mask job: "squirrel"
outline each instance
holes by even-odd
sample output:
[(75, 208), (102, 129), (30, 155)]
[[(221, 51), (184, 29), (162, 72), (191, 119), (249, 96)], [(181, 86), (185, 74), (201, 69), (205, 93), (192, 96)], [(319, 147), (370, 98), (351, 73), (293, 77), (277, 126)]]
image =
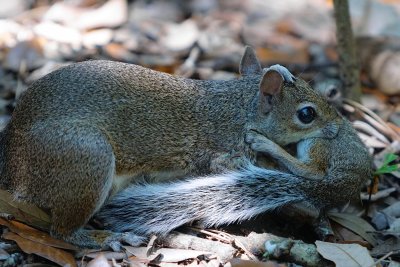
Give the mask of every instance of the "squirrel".
[[(294, 82), (294, 86), (283, 86), (289, 80), (280, 74), (285, 72), (270, 72), (275, 77), (264, 75), (259, 86), (264, 88), (264, 82), (275, 80), (276, 88), (270, 87), (269, 116), (279, 119), (279, 129), (267, 136), (254, 129), (249, 129), (245, 138), (253, 150), (268, 155), (278, 162), (281, 169), (275, 170), (257, 167), (250, 161), (241, 169), (233, 171), (170, 183), (132, 185), (110, 200), (95, 217), (105, 228), (118, 232), (132, 232), (144, 236), (159, 234), (163, 235), (184, 224), (198, 220), (204, 227), (217, 226), (238, 222), (255, 217), (265, 212), (278, 210), (285, 211), (292, 216), (302, 215), (313, 223), (319, 223), (320, 216), (328, 209), (344, 204), (350, 200), (359, 199), (360, 187), (373, 176), (373, 166), (372, 159), (367, 149), (348, 120), (324, 105), (320, 107), (318, 103), (321, 96), (299, 79)], [(334, 126), (323, 129), (330, 138), (318, 136), (302, 138), (296, 145), (297, 154), (295, 158), (272, 139), (281, 140), (274, 134), (284, 136), (288, 133), (293, 136), (297, 131), (292, 129), (292, 123), (311, 127), (317, 118), (328, 116), (330, 121), (336, 121)]]
[[(211, 174), (233, 176), (227, 170), (236, 170), (239, 176), (251, 179), (253, 167), (246, 171), (249, 161), (255, 163), (257, 154), (246, 142), (245, 135), (254, 131), (281, 146), (311, 138), (335, 139), (344, 121), (330, 105), (301, 79), (297, 79), (284, 67), (278, 65), (262, 70), (253, 48), (247, 47), (239, 65), (240, 79), (228, 81), (204, 81), (181, 78), (144, 68), (136, 65), (102, 60), (77, 63), (59, 69), (34, 82), (20, 98), (9, 123), (0, 135), (0, 187), (11, 192), (16, 200), (32, 203), (49, 212), (51, 216), (51, 235), (82, 247), (110, 247), (116, 250), (120, 241), (135, 245), (144, 240), (134, 232), (118, 232), (83, 229), (88, 220), (107, 203), (113, 203), (125, 194), (121, 191), (134, 188), (139, 181), (158, 183), (188, 177), (200, 177)], [(263, 192), (275, 198), (276, 207), (306, 199), (307, 195), (316, 198), (325, 193), (316, 188), (316, 182), (290, 174), (283, 174), (284, 177), (296, 177), (285, 181), (280, 174), (273, 178), (265, 176), (269, 171), (263, 170), (263, 188), (272, 188)], [(340, 185), (356, 186), (339, 193), (343, 199), (322, 198), (322, 205), (346, 201), (352, 193), (358, 189), (361, 177), (356, 176), (351, 183), (346, 181)], [(303, 190), (296, 200), (286, 199), (279, 191), (290, 190), (296, 194)], [(154, 216), (161, 202), (153, 207)], [(308, 120), (310, 111), (313, 115), (312, 124)], [(368, 162), (362, 162), (362, 166), (353, 166), (358, 169), (365, 166)], [(166, 189), (169, 184), (161, 184), (161, 188)], [(272, 203), (265, 210), (274, 207)]]

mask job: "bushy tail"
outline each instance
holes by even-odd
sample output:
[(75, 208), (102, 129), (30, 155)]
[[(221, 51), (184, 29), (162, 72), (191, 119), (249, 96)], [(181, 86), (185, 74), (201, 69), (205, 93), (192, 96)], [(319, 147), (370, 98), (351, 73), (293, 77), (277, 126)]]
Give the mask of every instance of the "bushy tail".
[(288, 204), (304, 200), (304, 195), (299, 188), (303, 179), (287, 173), (263, 169), (250, 164), (245, 168), (238, 171), (209, 176), (190, 179), (173, 183), (132, 185), (111, 199), (96, 215), (96, 219), (102, 222), (106, 228), (116, 232), (123, 232), (132, 231), (138, 234), (147, 235), (152, 233), (165, 234), (182, 225), (198, 219), (206, 226), (214, 226), (236, 222), (251, 218), (261, 213), (278, 209)]

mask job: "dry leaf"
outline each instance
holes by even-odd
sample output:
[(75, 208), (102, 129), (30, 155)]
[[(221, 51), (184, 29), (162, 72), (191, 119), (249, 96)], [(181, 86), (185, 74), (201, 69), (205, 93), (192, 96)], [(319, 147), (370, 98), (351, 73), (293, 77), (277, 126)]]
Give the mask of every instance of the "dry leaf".
[(387, 253), (394, 252), (394, 254), (392, 254), (392, 257), (399, 257), (400, 255), (400, 239), (395, 237), (389, 237), (380, 244), (372, 249), (371, 251), (371, 255), (375, 257), (381, 257), (387, 254)]
[(269, 261), (265, 262), (256, 261), (244, 260), (235, 258), (229, 261), (231, 267), (284, 267), (288, 265), (280, 264), (279, 264), (273, 261)]
[(197, 24), (192, 20), (189, 19), (179, 24), (172, 24), (174, 23), (166, 24), (165, 27), (166, 34), (162, 40), (162, 45), (166, 47), (169, 51), (177, 52), (188, 51), (194, 43), (198, 40), (199, 36), (199, 30)]
[(353, 214), (339, 213), (330, 212), (329, 214), (328, 212), (328, 217), (336, 222), (349, 229), (356, 233), (362, 237), (372, 245), (375, 246), (377, 243), (377, 241), (371, 232), (375, 232), (375, 229), (367, 222), (361, 218)]
[(4, 62), (3, 62), (5, 67), (16, 72), (21, 71), (21, 68), (25, 68), (27, 70), (31, 70), (40, 67), (45, 64), (45, 59), (43, 53), (43, 40), (39, 38), (35, 38), (31, 40), (23, 41), (18, 43), (7, 52)]
[(24, 238), (32, 241), (38, 243), (48, 246), (71, 250), (76, 250), (78, 249), (74, 246), (61, 240), (53, 238), (49, 234), (45, 233), (16, 221), (8, 221), (0, 217), (0, 224), (5, 226), (9, 228), (13, 232), (19, 235)]
[(77, 50), (80, 46), (82, 41), (82, 36), (80, 32), (76, 29), (69, 27), (64, 26), (50, 21), (45, 21), (33, 26), (33, 30), (35, 34), (49, 41), (54, 41), (60, 43), (68, 44)]
[(90, 31), (84, 34), (82, 42), (85, 47), (91, 49), (91, 48), (95, 48), (99, 46), (104, 46), (109, 43), (112, 40), (113, 36), (113, 31), (109, 29), (98, 29), (100, 30), (96, 30)]
[(277, 35), (269, 39), (268, 46), (269, 47), (257, 48), (257, 55), (261, 62), (269, 62), (267, 63), (276, 62), (285, 62), (285, 64), (293, 63), (300, 64), (308, 64), (309, 60), (308, 48), (310, 44), (306, 41), (292, 37), (286, 36), (281, 36)]
[(162, 255), (161, 262), (180, 262), (185, 260), (190, 259), (196, 258), (201, 255), (207, 255), (208, 258), (216, 258), (209, 252), (205, 251), (201, 251), (181, 249), (170, 249), (168, 248), (154, 249), (151, 255), (147, 256), (147, 251), (148, 251), (147, 247), (138, 247), (124, 246), (127, 252), (143, 260), (148, 260), (152, 261), (160, 255)]
[(120, 44), (115, 43), (111, 43), (109, 44), (104, 46), (103, 48), (106, 55), (116, 60), (127, 62), (134, 62), (138, 61), (138, 56), (132, 53), (124, 46)]
[(125, 252), (104, 251), (96, 251), (92, 252), (85, 254), (85, 257), (92, 259), (93, 259), (97, 257), (101, 254), (102, 255), (108, 260), (113, 260), (111, 259), (120, 260), (128, 258)]
[(109, 0), (101, 6), (97, 8), (83, 8), (74, 6), (64, 2), (60, 2), (52, 5), (45, 15), (44, 19), (60, 22), (66, 25), (82, 30), (86, 30), (103, 27), (116, 27), (126, 22), (128, 13), (127, 8), (127, 0)]
[(0, 190), (0, 212), (7, 213), (13, 215), (17, 220), (22, 221), (39, 228), (44, 229), (50, 229), (50, 218), (48, 214), (47, 214), (36, 206), (28, 203), (20, 202), (14, 200), (11, 194), (4, 190)]
[(335, 237), (339, 238), (340, 242), (339, 240), (338, 243), (348, 243), (346, 244), (355, 243), (360, 244), (360, 242), (364, 242), (366, 244), (363, 246), (370, 244), (357, 234), (343, 226), (333, 221), (332, 220), (331, 225), (335, 235)]
[(5, 260), (10, 257), (10, 254), (6, 251), (4, 249), (0, 248), (0, 261)]
[(333, 261), (336, 265), (336, 267), (364, 267), (373, 266), (374, 262), (367, 249), (357, 244), (341, 244), (324, 242), (320, 241), (316, 241), (317, 251), (326, 259)]
[(100, 254), (99, 254), (91, 261), (87, 264), (87, 267), (110, 267), (112, 266), (108, 261), (106, 257), (105, 257), (103, 253), (102, 253)]
[(74, 257), (69, 253), (60, 249), (55, 248), (38, 243), (22, 237), (16, 234), (11, 232), (6, 232), (2, 237), (6, 239), (15, 241), (18, 245), (25, 253), (32, 254), (32, 253), (40, 256), (56, 263), (62, 266), (69, 266), (73, 267), (77, 266)]

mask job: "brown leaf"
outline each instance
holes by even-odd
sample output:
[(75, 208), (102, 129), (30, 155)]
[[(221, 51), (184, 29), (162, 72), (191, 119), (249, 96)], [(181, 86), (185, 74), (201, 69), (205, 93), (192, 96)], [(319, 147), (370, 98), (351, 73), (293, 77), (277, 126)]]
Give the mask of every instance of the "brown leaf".
[(331, 225), (333, 230), (335, 234), (335, 237), (339, 239), (338, 243), (349, 243), (348, 241), (352, 242), (350, 243), (354, 243), (365, 242), (367, 246), (369, 243), (365, 241), (364, 240), (364, 239), (357, 234), (350, 230), (340, 224), (337, 223), (333, 221), (332, 220)]
[(257, 48), (257, 55), (261, 62), (283, 62), (286, 64), (292, 63), (301, 64), (308, 64), (309, 60), (309, 56), (308, 51), (309, 43), (303, 40), (294, 37), (277, 35), (270, 39), (268, 43), (270, 47)]
[(101, 6), (97, 8), (80, 8), (64, 2), (60, 2), (52, 5), (45, 15), (45, 19), (60, 22), (66, 25), (82, 30), (86, 30), (104, 27), (116, 27), (126, 22), (128, 13), (127, 8), (127, 0), (109, 0)]
[(90, 252), (84, 255), (87, 258), (93, 259), (99, 257), (100, 254), (104, 256), (107, 260), (115, 259), (116, 260), (120, 260), (128, 258), (125, 252), (104, 251), (93, 251), (95, 252)]
[(196, 258), (201, 255), (206, 255), (210, 258), (216, 258), (211, 252), (182, 249), (161, 248), (153, 250), (151, 255), (147, 255), (148, 250), (147, 247), (139, 247), (123, 246), (129, 254), (134, 255), (142, 260), (149, 260), (151, 261), (156, 259), (159, 255), (163, 255), (161, 261), (165, 263), (166, 262), (180, 262), (185, 260), (190, 259)]
[(50, 218), (48, 214), (47, 214), (36, 206), (27, 203), (15, 201), (12, 195), (6, 191), (0, 189), (0, 210), (1, 212), (10, 214), (20, 221), (22, 221), (39, 228), (44, 229), (50, 229)]
[(362, 267), (373, 266), (374, 262), (367, 249), (357, 244), (341, 244), (324, 242), (320, 241), (316, 241), (317, 251), (326, 259), (333, 261), (336, 265), (336, 267)]
[(16, 221), (8, 221), (0, 217), (0, 224), (5, 226), (9, 228), (13, 232), (19, 235), (24, 238), (32, 241), (38, 243), (48, 246), (71, 250), (76, 250), (78, 249), (74, 246), (61, 240), (53, 238), (49, 234), (45, 233), (21, 223)]
[(352, 214), (338, 213), (330, 212), (329, 214), (328, 212), (328, 217), (336, 222), (349, 229), (361, 236), (373, 246), (377, 244), (377, 240), (375, 238), (371, 233), (371, 232), (375, 232), (375, 229), (367, 222), (361, 218), (357, 216)]
[(41, 244), (22, 237), (16, 234), (11, 232), (6, 232), (2, 237), (6, 239), (15, 241), (18, 245), (25, 253), (32, 254), (32, 253), (40, 256), (56, 263), (62, 266), (69, 266), (73, 267), (77, 266), (74, 257), (69, 253), (60, 249), (55, 248)]
[(40, 67), (45, 63), (45, 59), (43, 53), (43, 40), (39, 38), (37, 38), (30, 40), (26, 41), (22, 41), (18, 43), (7, 52), (5, 59), (4, 64), (8, 69), (18, 72), (23, 69), (27, 70), (31, 70)]
[(134, 54), (129, 51), (126, 47), (120, 44), (115, 43), (111, 43), (109, 44), (104, 46), (103, 48), (106, 55), (112, 58), (120, 61), (131, 62), (136, 62), (138, 57)]
[(93, 260), (88, 263), (87, 267), (110, 267), (112, 266), (108, 261), (106, 257), (101, 253), (102, 254), (98, 254)]
[(244, 260), (235, 258), (229, 261), (232, 267), (284, 267), (288, 265), (280, 264), (279, 264), (273, 261), (262, 262), (256, 261)]

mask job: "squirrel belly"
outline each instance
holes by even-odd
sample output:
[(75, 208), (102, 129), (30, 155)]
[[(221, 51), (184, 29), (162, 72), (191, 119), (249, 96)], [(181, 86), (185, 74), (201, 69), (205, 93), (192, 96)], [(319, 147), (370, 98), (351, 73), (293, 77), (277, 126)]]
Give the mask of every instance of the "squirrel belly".
[(133, 232), (140, 235), (165, 234), (182, 225), (197, 220), (207, 227), (238, 222), (252, 218), (262, 213), (277, 210), (287, 205), (306, 201), (307, 197), (300, 189), (304, 178), (287, 173), (260, 168), (249, 163), (246, 167), (236, 171), (190, 179), (173, 183), (151, 184), (140, 184), (132, 185), (109, 200), (95, 216), (95, 219), (103, 224), (104, 228), (116, 232)]

